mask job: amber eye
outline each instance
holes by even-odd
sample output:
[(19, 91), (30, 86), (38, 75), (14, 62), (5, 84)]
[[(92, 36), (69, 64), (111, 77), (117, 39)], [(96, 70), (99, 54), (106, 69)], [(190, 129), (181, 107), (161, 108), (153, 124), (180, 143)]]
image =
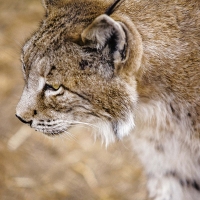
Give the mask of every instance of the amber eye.
[(60, 87), (60, 85), (56, 83), (55, 83), (51, 85), (49, 84), (45, 84), (44, 90), (50, 90), (57, 91)]

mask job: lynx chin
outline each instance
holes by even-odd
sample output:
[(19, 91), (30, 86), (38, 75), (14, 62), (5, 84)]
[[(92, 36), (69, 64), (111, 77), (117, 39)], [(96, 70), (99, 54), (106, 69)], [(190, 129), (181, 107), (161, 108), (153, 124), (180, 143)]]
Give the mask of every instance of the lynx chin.
[(149, 199), (154, 200), (200, 200), (200, 194), (200, 0), (147, 0), (88, 0), (43, 0), (45, 15), (37, 31), (28, 39), (23, 48), (21, 57), (25, 86), (20, 100), (16, 109), (16, 115), (22, 122), (26, 123), (36, 130), (51, 136), (64, 134), (76, 125), (81, 124), (92, 125), (99, 128), (97, 133), (107, 145), (128, 135), (132, 143), (132, 147), (137, 153), (144, 167), (147, 178), (147, 184)]

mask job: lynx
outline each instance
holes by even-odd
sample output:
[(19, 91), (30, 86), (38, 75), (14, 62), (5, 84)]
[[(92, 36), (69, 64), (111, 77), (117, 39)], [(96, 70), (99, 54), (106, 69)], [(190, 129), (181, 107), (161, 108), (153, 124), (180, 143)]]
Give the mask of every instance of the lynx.
[(132, 143), (133, 150), (138, 154), (146, 174), (149, 199), (158, 200), (200, 200), (200, 194), (200, 0), (147, 0), (118, 0), (114, 2), (110, 0), (43, 0), (45, 15), (38, 29), (26, 43), (23, 48), (21, 56), (25, 85), (21, 98), (16, 109), (16, 115), (22, 122), (26, 123), (36, 130), (51, 136), (63, 134), (79, 123), (91, 124), (99, 128), (98, 134), (107, 145), (128, 135)]

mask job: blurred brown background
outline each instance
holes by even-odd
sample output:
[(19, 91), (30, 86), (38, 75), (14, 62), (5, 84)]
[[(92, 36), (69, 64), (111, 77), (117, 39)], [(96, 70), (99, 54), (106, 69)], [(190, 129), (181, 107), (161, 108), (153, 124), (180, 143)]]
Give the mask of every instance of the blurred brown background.
[(138, 161), (132, 152), (128, 140), (111, 145), (106, 150), (100, 141), (94, 142), (92, 137), (87, 128), (84, 128), (72, 137), (62, 136), (52, 139), (48, 138), (42, 134), (35, 132), (28, 127), (19, 122), (15, 117), (15, 107), (20, 97), (23, 87), (23, 80), (21, 71), (20, 56), (21, 47), (26, 39), (37, 27), (39, 22), (43, 15), (43, 9), (40, 0), (0, 0), (0, 200), (103, 200), (145, 200), (145, 183), (141, 168)]

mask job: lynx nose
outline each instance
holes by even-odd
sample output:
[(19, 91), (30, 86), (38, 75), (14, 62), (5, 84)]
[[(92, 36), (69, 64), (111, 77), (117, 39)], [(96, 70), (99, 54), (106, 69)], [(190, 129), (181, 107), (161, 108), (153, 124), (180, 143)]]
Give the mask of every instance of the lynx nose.
[(29, 124), (31, 127), (32, 121), (33, 120), (27, 121), (26, 121), (16, 114), (16, 117), (22, 122), (26, 124)]

